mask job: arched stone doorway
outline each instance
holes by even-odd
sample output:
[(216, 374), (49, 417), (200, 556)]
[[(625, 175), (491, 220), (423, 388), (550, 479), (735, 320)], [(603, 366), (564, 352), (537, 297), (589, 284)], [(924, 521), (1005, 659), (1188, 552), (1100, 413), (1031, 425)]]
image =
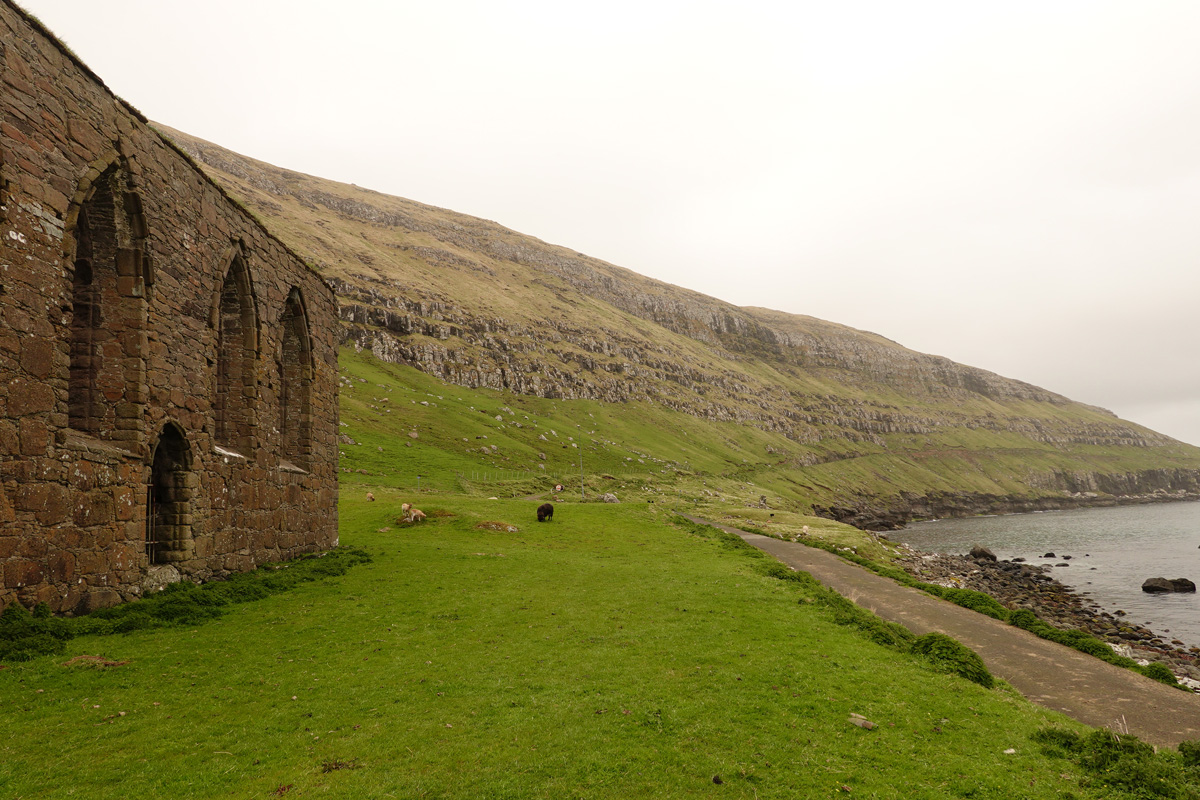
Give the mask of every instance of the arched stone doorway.
[(146, 552), (149, 565), (182, 562), (190, 559), (194, 556), (192, 502), (199, 481), (192, 467), (192, 454), (183, 430), (176, 423), (168, 423), (162, 430), (154, 447), (147, 502)]

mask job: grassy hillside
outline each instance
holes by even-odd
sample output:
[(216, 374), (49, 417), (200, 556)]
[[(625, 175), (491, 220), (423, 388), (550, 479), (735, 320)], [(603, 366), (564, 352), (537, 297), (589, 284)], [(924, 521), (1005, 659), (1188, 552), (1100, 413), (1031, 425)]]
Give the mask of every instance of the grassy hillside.
[[(471, 441), (445, 450), (429, 467), (430, 479), (495, 470), (540, 470), (535, 455), (545, 451), (547, 470), (565, 475), (582, 451), (585, 471), (612, 471), (637, 463), (636, 449), (660, 460), (643, 462), (705, 475), (720, 486), (675, 482), (678, 493), (776, 496), (868, 526), (922, 514), (970, 512), (1014, 496), (1049, 501), (1087, 492), (1112, 495), (1187, 490), (1200, 493), (1200, 450), (1035, 386), (904, 348), (886, 337), (806, 316), (735, 306), (518, 233), (495, 223), (264, 164), (175, 131), (167, 131), (212, 177), (330, 280), (339, 293), (345, 341), (385, 362), (417, 368), (391, 377), (394, 390), (437, 396), (440, 410), (468, 418), (472, 399), (460, 408), (452, 386), (481, 391), (517, 413), (494, 433), (496, 408), (463, 429), (444, 421), (413, 445), (451, 435)], [(528, 415), (584, 442), (536, 443), (514, 426)], [(508, 437), (507, 452), (485, 458), (472, 443), (475, 435)], [(434, 411), (412, 403), (393, 412), (395, 428), (416, 424)], [(585, 419), (554, 404), (568, 399), (587, 409)], [(375, 469), (360, 447), (358, 469)], [(368, 401), (358, 416), (372, 419)]]
[[(806, 515), (808, 497), (840, 487), (817, 487), (819, 466), (782, 470), (774, 460), (793, 457), (787, 437), (646, 405), (557, 400), (451, 386), (416, 370), (349, 350), (342, 354), (341, 540), (372, 558), (347, 573), (236, 606), (208, 623), (71, 639), (62, 655), (0, 665), (0, 797), (439, 797), (454, 798), (663, 797), (1098, 798), (1131, 796), (1111, 783), (1121, 778), (1186, 793), (1180, 756), (1171, 751), (1152, 767), (1084, 771), (1064, 755), (1063, 743), (1082, 726), (1026, 702), (1006, 685), (986, 689), (899, 645), (897, 634), (811, 581), (728, 536), (680, 521), (676, 508), (787, 534), (809, 524), (814, 534), (883, 561), (889, 546), (843, 524)], [(534, 509), (559, 481), (565, 485), (551, 523), (536, 523)], [(397, 521), (402, 501), (415, 502), (429, 517), (416, 526)], [(852, 723), (855, 713), (878, 725), (869, 731)], [(605, 491), (618, 495), (620, 504), (597, 502)]]
[(842, 454), (817, 461), (813, 451), (779, 433), (730, 422), (711, 422), (649, 402), (615, 404), (583, 400), (564, 401), (454, 386), (411, 367), (381, 362), (370, 354), (346, 349), (341, 353), (342, 399), (340, 466), (346, 486), (379, 486), (504, 497), (549, 496), (555, 483), (564, 484), (563, 498), (594, 500), (609, 492), (621, 500), (651, 500), (731, 519), (743, 518), (781, 526), (792, 515), (812, 514), (812, 509), (890, 495), (971, 492), (999, 496), (1025, 493), (1044, 476), (1084, 469), (1101, 472), (1161, 467), (1166, 459), (1162, 451), (1081, 445), (1068, 454), (1049, 444), (1036, 445), (1015, 435), (953, 429), (933, 431), (901, 455), (887, 449), (838, 444)]

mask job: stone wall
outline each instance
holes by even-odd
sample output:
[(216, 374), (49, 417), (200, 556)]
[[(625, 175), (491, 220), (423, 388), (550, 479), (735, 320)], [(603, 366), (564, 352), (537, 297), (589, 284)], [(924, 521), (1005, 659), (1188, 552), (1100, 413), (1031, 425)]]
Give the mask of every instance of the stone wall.
[(337, 544), (336, 492), (336, 299), (324, 281), (228, 196), (36, 22), (6, 0), (0, 0), (0, 412), (0, 604), (46, 602), (57, 612), (78, 613), (118, 602), (180, 577), (202, 580)]

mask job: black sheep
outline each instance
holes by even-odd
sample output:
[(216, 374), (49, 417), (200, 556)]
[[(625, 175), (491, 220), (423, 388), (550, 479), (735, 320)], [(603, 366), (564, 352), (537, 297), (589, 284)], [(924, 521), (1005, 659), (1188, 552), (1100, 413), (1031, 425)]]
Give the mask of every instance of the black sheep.
[(553, 505), (549, 503), (545, 503), (537, 508), (537, 518), (539, 522), (548, 521), (552, 519), (554, 510)]

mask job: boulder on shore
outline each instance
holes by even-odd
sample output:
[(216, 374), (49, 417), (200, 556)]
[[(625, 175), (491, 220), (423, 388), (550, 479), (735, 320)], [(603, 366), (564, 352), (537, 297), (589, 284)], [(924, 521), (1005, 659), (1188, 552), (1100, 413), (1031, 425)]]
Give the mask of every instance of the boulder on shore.
[(980, 559), (994, 562), (998, 559), (991, 550), (979, 544), (975, 544), (970, 551), (970, 556), (978, 560)]
[(1188, 592), (1196, 592), (1196, 586), (1194, 582), (1185, 578), (1168, 579), (1159, 577), (1147, 579), (1142, 586), (1142, 591), (1149, 593)]

